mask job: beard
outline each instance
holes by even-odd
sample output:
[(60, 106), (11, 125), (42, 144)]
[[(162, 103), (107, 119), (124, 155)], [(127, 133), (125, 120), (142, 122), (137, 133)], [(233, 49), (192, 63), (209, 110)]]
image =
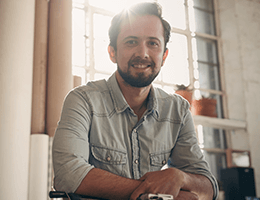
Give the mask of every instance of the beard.
[[(158, 75), (160, 71), (156, 72), (154, 69), (155, 63), (153, 62), (150, 63), (149, 67), (153, 68), (152, 69), (152, 73), (147, 76), (148, 75), (144, 75), (146, 74), (142, 72), (137, 74), (137, 76), (132, 75), (130, 69), (132, 67), (133, 63), (135, 63), (138, 61), (129, 61), (128, 64), (128, 68), (126, 72), (124, 72), (121, 70), (119, 66), (117, 66), (117, 71), (118, 71), (120, 75), (126, 83), (133, 87), (141, 88), (150, 85), (153, 81)], [(143, 64), (148, 61), (139, 61), (139, 63)]]

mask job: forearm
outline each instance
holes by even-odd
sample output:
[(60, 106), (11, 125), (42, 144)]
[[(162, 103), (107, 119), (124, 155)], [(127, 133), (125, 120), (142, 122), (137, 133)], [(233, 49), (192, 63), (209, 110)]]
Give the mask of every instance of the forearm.
[(202, 175), (199, 175), (187, 173), (183, 172), (185, 173), (185, 182), (183, 187), (181, 188), (184, 190), (186, 190), (194, 193), (198, 195), (200, 200), (212, 200), (213, 198), (213, 189), (212, 184), (208, 178)]
[(78, 188), (75, 193), (90, 196), (108, 199), (121, 199), (119, 200), (129, 199), (129, 198), (134, 190), (141, 184), (141, 181), (122, 177), (103, 170), (96, 168), (94, 168), (89, 172), (83, 180)]

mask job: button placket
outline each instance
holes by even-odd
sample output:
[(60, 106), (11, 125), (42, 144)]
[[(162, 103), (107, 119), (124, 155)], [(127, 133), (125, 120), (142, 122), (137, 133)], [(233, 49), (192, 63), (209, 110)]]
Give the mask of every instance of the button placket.
[(131, 135), (132, 140), (132, 144), (133, 162), (132, 166), (133, 168), (133, 175), (135, 179), (141, 178), (139, 176), (139, 148), (137, 134), (137, 130), (135, 129), (134, 128)]

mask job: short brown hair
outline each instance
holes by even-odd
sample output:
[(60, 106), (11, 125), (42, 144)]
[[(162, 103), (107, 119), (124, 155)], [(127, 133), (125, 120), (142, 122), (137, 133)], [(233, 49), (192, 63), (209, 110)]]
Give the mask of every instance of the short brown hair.
[(114, 16), (114, 17), (111, 22), (111, 25), (109, 29), (110, 46), (112, 46), (115, 50), (116, 52), (117, 48), (117, 38), (120, 31), (120, 26), (123, 20), (128, 18), (129, 14), (136, 15), (153, 15), (157, 16), (161, 20), (164, 30), (165, 50), (167, 49), (166, 46), (168, 42), (170, 37), (171, 27), (169, 23), (165, 20), (162, 17), (162, 10), (161, 6), (157, 3), (152, 3), (147, 2), (143, 3), (140, 3), (133, 6), (126, 10), (121, 11), (121, 12)]

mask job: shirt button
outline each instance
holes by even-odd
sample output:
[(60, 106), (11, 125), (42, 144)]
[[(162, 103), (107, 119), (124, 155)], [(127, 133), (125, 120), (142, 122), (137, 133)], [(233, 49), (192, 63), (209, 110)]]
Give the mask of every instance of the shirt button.
[(105, 159), (108, 161), (112, 160), (111, 159), (111, 157), (109, 156)]
[(133, 162), (136, 164), (138, 164), (138, 160), (137, 159)]
[(164, 166), (166, 164), (166, 160), (163, 160), (162, 163)]

